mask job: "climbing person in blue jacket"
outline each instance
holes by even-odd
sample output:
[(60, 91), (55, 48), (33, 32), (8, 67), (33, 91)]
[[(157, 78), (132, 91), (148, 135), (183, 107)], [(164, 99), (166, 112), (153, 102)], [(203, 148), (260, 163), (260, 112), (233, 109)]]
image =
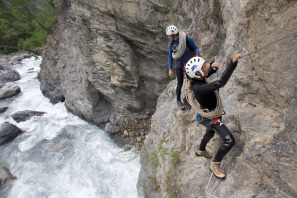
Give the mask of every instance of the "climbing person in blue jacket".
[(181, 102), (181, 90), (183, 85), (184, 75), (184, 67), (188, 60), (192, 58), (191, 54), (191, 50), (194, 52), (195, 56), (199, 56), (199, 52), (197, 47), (191, 38), (185, 34), (185, 32), (179, 30), (176, 26), (172, 25), (166, 28), (166, 34), (170, 40), (169, 43), (169, 54), (168, 58), (169, 66), (169, 75), (172, 79), (173, 77), (173, 73), (172, 69), (173, 63), (173, 58), (176, 62), (176, 70), (177, 82), (176, 93), (178, 107), (182, 110), (189, 109), (192, 107), (187, 103), (186, 99), (184, 99), (184, 103)]
[[(191, 87), (195, 97), (199, 104), (201, 109), (206, 110), (212, 112), (217, 108), (217, 97), (215, 91), (224, 86), (228, 81), (236, 67), (241, 54), (237, 53), (234, 57), (229, 63), (227, 68), (219, 79), (211, 83), (207, 83), (205, 79), (215, 73), (220, 64), (216, 62), (212, 63), (209, 68), (209, 66), (207, 66), (204, 59), (200, 57), (194, 57), (189, 60), (186, 65), (185, 69), (187, 75), (191, 81)], [(223, 140), (222, 144), (218, 150), (211, 164), (210, 168), (214, 174), (217, 178), (224, 179), (226, 176), (221, 167), (221, 162), (223, 158), (230, 150), (234, 146), (235, 142), (234, 137), (225, 125), (221, 120), (222, 116), (210, 119), (200, 116), (199, 119), (199, 123), (206, 127), (206, 132), (203, 137), (200, 144), (199, 150), (196, 151), (196, 156), (202, 156), (207, 158), (211, 158), (213, 156), (206, 150), (206, 146), (209, 141), (214, 135), (215, 133), (219, 135)]]

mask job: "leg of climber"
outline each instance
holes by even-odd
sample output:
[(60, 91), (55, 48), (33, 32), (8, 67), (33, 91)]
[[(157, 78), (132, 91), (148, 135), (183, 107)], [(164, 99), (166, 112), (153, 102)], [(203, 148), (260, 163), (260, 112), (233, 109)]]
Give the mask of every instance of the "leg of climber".
[(206, 150), (206, 146), (210, 139), (214, 136), (215, 132), (212, 130), (206, 130), (206, 132), (203, 137), (200, 144), (199, 151), (198, 149), (195, 153), (196, 156), (202, 156), (207, 158), (211, 158), (213, 156)]
[(185, 110), (185, 106), (181, 101), (180, 96), (181, 98), (181, 91), (183, 84), (183, 70), (181, 69), (177, 69), (176, 71), (177, 81), (176, 94), (178, 107), (182, 110)]
[(235, 144), (235, 141), (233, 136), (226, 126), (221, 122), (219, 120), (217, 124), (213, 125), (212, 129), (220, 136), (221, 136), (223, 140), (223, 144), (221, 146), (218, 150), (212, 163), (211, 162), (211, 167), (210, 167), (214, 174), (217, 178), (224, 179), (226, 176), (221, 167), (221, 162), (223, 158), (230, 150)]
[(183, 100), (185, 108), (185, 109), (190, 110), (191, 108), (191, 106), (188, 102), (186, 98), (186, 96)]

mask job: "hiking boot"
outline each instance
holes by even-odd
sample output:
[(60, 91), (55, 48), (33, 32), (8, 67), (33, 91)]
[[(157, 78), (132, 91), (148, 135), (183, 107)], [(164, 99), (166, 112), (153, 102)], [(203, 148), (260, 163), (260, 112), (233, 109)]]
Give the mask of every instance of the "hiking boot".
[(197, 156), (202, 156), (206, 158), (211, 158), (212, 157), (212, 153), (211, 155), (207, 150), (201, 151), (202, 150), (197, 150), (195, 153), (196, 156), (199, 157)]
[(222, 169), (221, 168), (221, 162), (211, 162), (210, 170), (211, 168), (211, 170), (217, 178), (221, 179), (225, 179), (226, 177)]
[(191, 108), (191, 106), (188, 102), (186, 98), (185, 97), (183, 101), (184, 103), (185, 109), (190, 110)]
[(179, 100), (178, 99), (177, 103), (180, 110), (185, 110), (185, 107), (183, 103)]

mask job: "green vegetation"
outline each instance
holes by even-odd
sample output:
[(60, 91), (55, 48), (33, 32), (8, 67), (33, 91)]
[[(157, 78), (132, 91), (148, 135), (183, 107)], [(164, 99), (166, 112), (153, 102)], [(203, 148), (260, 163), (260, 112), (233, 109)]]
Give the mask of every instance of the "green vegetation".
[(22, 50), (26, 50), (39, 54), (38, 48), (42, 46), (46, 40), (47, 34), (51, 32), (51, 27), (56, 21), (56, 14), (52, 4), (50, 0), (0, 0), (0, 53), (9, 53)]
[[(169, 160), (169, 167), (168, 171), (165, 172), (165, 181), (164, 179), (165, 184), (164, 186), (167, 193), (167, 196), (170, 198), (177, 197), (178, 194), (181, 186), (182, 186), (182, 183), (181, 182), (177, 182), (176, 179), (175, 171), (177, 166), (178, 166), (181, 161), (180, 156), (180, 152), (173, 149), (168, 150), (170, 149), (164, 147), (163, 144), (167, 142), (168, 141), (164, 140), (159, 139), (158, 150), (161, 156), (163, 157), (167, 156)], [(171, 135), (170, 140), (175, 140), (175, 137)]]
[[(180, 190), (183, 185), (182, 182), (177, 180), (178, 176), (177, 175), (177, 168), (181, 162), (180, 151), (173, 149), (168, 148), (164, 145), (170, 141), (176, 141), (176, 136), (170, 136), (169, 140), (166, 140), (159, 138), (158, 143), (155, 148), (152, 152), (145, 152), (143, 151), (127, 161), (129, 162), (135, 159), (139, 156), (145, 159), (150, 164), (154, 171), (149, 175), (142, 181), (140, 185), (144, 188), (145, 191), (160, 191), (162, 187), (165, 192), (167, 193), (167, 197), (172, 198), (178, 197)], [(156, 175), (157, 169), (161, 164), (159, 157), (165, 161), (162, 162), (168, 161), (169, 166), (168, 170), (163, 174), (164, 178), (163, 182), (158, 181)], [(161, 187), (161, 182), (163, 184)]]

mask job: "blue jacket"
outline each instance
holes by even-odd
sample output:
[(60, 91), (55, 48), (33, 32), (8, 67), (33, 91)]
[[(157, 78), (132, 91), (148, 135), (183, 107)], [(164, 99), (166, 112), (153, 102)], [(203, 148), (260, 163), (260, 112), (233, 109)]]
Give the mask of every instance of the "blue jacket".
[[(197, 46), (196, 46), (194, 42), (191, 38), (192, 37), (187, 36), (187, 42), (186, 49), (184, 53), (180, 59), (176, 60), (177, 64), (176, 66), (178, 69), (179, 65), (179, 64), (183, 64), (187, 63), (188, 60), (192, 58), (191, 57), (190, 49), (194, 51), (195, 55), (199, 55), (199, 51)], [(168, 59), (169, 65), (169, 69), (172, 69), (173, 62), (172, 53), (171, 43), (172, 41), (169, 41), (169, 54)], [(179, 37), (178, 39), (173, 41), (173, 43), (174, 42), (172, 46), (177, 48), (179, 44)]]

